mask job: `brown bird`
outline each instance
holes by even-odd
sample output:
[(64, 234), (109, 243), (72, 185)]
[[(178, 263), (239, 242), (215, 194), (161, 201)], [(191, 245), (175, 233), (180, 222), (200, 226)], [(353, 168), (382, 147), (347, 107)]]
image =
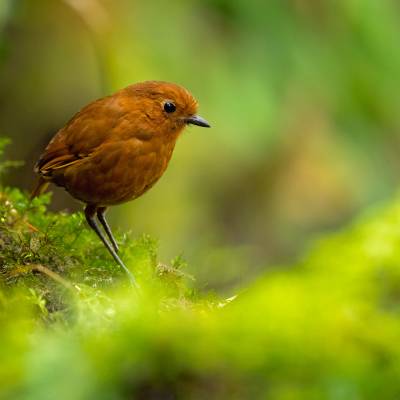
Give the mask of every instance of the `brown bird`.
[[(131, 85), (113, 94), (90, 103), (75, 115), (52, 139), (35, 165), (35, 171), (39, 176), (39, 180), (31, 196), (32, 198), (44, 192), (50, 183), (63, 187), (75, 198), (86, 204), (84, 212), (89, 226), (94, 230), (116, 261), (128, 274), (132, 282), (136, 284), (133, 276), (117, 254), (118, 247), (105, 217), (107, 207), (132, 200), (140, 196), (152, 187), (162, 175), (168, 166), (176, 141), (186, 125), (191, 124), (210, 128), (209, 122), (197, 115), (197, 100), (184, 88), (172, 83), (157, 81), (148, 81)], [(96, 216), (108, 237), (108, 241), (97, 222)]]

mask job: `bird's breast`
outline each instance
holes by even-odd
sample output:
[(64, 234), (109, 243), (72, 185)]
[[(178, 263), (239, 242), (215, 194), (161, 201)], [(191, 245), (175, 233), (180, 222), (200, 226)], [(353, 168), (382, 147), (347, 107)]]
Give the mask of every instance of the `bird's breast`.
[(135, 138), (127, 141), (106, 143), (90, 156), (65, 171), (62, 184), (70, 194), (86, 203), (101, 205), (105, 206), (122, 203), (136, 198), (140, 196), (153, 186), (166, 170), (174, 149), (175, 141), (163, 141), (159, 139), (144, 141)]
[(138, 154), (131, 156), (128, 154), (125, 161), (123, 161), (122, 166), (124, 169), (124, 176), (123, 180), (126, 188), (126, 193), (121, 202), (130, 200), (140, 196), (153, 186), (163, 174), (165, 171), (171, 158), (175, 143), (150, 143), (147, 149)]

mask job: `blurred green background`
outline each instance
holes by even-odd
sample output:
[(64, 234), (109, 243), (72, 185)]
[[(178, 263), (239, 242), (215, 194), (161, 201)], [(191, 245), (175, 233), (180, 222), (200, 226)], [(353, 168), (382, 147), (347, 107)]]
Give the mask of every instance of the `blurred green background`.
[[(173, 81), (186, 86), (200, 102), (200, 114), (213, 124), (210, 130), (191, 128), (181, 137), (167, 173), (149, 193), (132, 203), (113, 208), (110, 214), (112, 225), (138, 234), (146, 232), (160, 239), (161, 258), (167, 260), (181, 251), (188, 261), (200, 287), (226, 291), (253, 278), (269, 265), (291, 263), (315, 235), (340, 227), (361, 209), (391, 196), (398, 185), (400, 166), (400, 92), (397, 85), (400, 63), (400, 27), (398, 20), (400, 5), (392, 0), (234, 0), (113, 1), (109, 0), (0, 0), (0, 135), (12, 138), (13, 143), (8, 150), (8, 158), (25, 160), (25, 165), (9, 176), (9, 183), (29, 190), (34, 183), (33, 165), (50, 138), (77, 111), (88, 102), (134, 82), (150, 79)], [(53, 209), (76, 209), (81, 207), (61, 190), (54, 188)]]

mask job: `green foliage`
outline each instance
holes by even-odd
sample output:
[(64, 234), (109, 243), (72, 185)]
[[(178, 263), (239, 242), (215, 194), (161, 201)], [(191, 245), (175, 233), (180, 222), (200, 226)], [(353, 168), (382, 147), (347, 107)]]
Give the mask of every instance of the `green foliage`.
[[(18, 167), (24, 164), (22, 163), (24, 162), (5, 160), (7, 161), (2, 161), (0, 164), (0, 180), (2, 177), (10, 168)], [(10, 139), (4, 137), (0, 137), (0, 158), (4, 153), (4, 149), (9, 143), (10, 145)]]
[(140, 282), (141, 290), (138, 295), (128, 283), (125, 275), (113, 262), (93, 233), (87, 229), (81, 214), (51, 213), (46, 211), (49, 195), (29, 201), (24, 193), (14, 188), (1, 188), (0, 197), (0, 399), (120, 399), (127, 398), (150, 399), (170, 398), (261, 399), (394, 399), (400, 396), (398, 359), (400, 355), (399, 337), (400, 285), (400, 201), (371, 216), (366, 216), (345, 232), (321, 240), (300, 263), (289, 270), (280, 269), (262, 278), (237, 296), (226, 300), (206, 299), (190, 289), (191, 278), (183, 272), (186, 262), (179, 256), (166, 266), (157, 260), (157, 243), (146, 235), (132, 241), (131, 235), (118, 235), (123, 257)]
[[(62, 213), (55, 214), (46, 211), (46, 206), (50, 199), (50, 194), (36, 198), (32, 202), (18, 189), (4, 188), (0, 194), (0, 268), (3, 287), (14, 287), (29, 288), (31, 300), (43, 310), (43, 301), (48, 311), (73, 312), (65, 303), (63, 292), (67, 290), (75, 294), (84, 293), (89, 290), (109, 289), (128, 285), (125, 281), (125, 274), (112, 260), (97, 237), (86, 228), (86, 223), (81, 213), (72, 214)], [(148, 286), (158, 287), (161, 283), (168, 288), (168, 293), (174, 297), (184, 297), (187, 292), (182, 282), (186, 276), (180, 269), (184, 262), (174, 259), (169, 267), (157, 261), (157, 242), (146, 235), (133, 241), (130, 235), (117, 236), (121, 246), (121, 253), (139, 280)], [(44, 316), (53, 315), (43, 311)]]

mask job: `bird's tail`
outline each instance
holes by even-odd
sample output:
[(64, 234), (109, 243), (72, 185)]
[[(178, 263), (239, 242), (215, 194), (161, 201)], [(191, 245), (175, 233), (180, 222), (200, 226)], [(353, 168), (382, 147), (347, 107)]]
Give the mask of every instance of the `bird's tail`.
[(46, 191), (48, 186), (49, 186), (50, 182), (45, 180), (43, 177), (39, 177), (39, 178), (33, 191), (31, 192), (30, 199), (31, 200), (36, 197), (40, 195)]

